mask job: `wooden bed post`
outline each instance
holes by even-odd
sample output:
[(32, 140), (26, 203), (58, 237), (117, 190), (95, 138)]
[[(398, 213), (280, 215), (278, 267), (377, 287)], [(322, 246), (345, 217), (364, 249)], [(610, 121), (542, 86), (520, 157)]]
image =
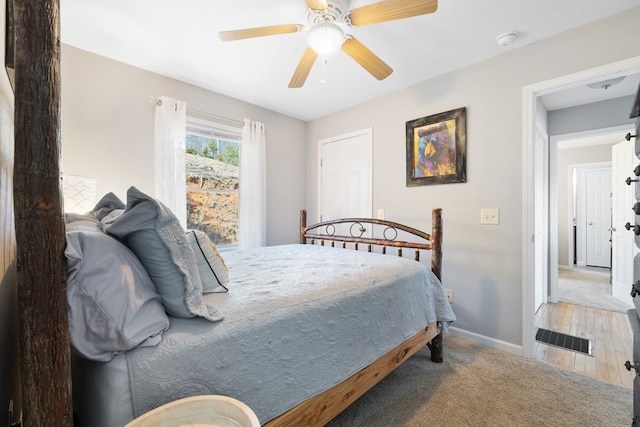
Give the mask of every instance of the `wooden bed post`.
[(60, 156), (61, 152), (60, 129), (60, 41), (59, 0), (13, 0), (15, 31), (15, 119), (14, 197), (20, 338), (23, 426), (73, 426), (73, 420), (66, 289), (66, 274), (64, 260), (65, 237), (61, 195)]
[(305, 236), (307, 225), (307, 211), (303, 208), (300, 212), (300, 244), (306, 244), (306, 240)]
[[(442, 267), (441, 263), (442, 259), (442, 208), (434, 208), (432, 211), (432, 242), (433, 246), (432, 253), (432, 271), (437, 278), (441, 281), (441, 271)], [(431, 352), (431, 360), (435, 363), (443, 363), (443, 336), (441, 331), (428, 345)]]
[(434, 208), (432, 211), (432, 243), (433, 247), (432, 252), (431, 267), (433, 272), (440, 281), (441, 279), (442, 244), (442, 208)]

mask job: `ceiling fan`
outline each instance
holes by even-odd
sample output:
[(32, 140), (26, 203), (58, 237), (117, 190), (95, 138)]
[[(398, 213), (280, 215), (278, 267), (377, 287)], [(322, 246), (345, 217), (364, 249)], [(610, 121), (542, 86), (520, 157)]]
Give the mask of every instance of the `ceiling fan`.
[(307, 31), (307, 45), (289, 83), (289, 88), (298, 88), (302, 87), (318, 55), (327, 55), (340, 48), (374, 77), (382, 81), (394, 71), (389, 66), (353, 36), (344, 32), (347, 29), (432, 13), (437, 10), (437, 0), (387, 0), (348, 10), (348, 0), (306, 0), (310, 27), (300, 24), (288, 24), (224, 31), (220, 32), (219, 36), (222, 41), (227, 41)]

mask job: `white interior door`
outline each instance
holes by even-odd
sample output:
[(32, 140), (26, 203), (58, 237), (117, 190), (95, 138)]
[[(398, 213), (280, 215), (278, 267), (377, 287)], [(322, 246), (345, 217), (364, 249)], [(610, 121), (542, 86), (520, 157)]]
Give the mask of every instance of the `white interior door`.
[(602, 168), (600, 169), (585, 170), (586, 201), (586, 264), (589, 266), (604, 267), (609, 268), (611, 264), (611, 227), (612, 221), (611, 216), (612, 176), (612, 172), (611, 168)]
[(372, 131), (370, 128), (348, 134), (319, 141), (319, 220), (324, 221), (337, 218), (352, 217), (372, 217)]
[(625, 229), (625, 224), (629, 222), (634, 223), (632, 207), (635, 200), (634, 187), (627, 185), (625, 181), (628, 176), (632, 174), (635, 160), (634, 145), (624, 141), (613, 146), (612, 151), (613, 186), (612, 209), (613, 222), (612, 235), (612, 292), (613, 296), (629, 304), (634, 305), (630, 295), (630, 289), (633, 282), (633, 259), (637, 251), (634, 242), (634, 232)]

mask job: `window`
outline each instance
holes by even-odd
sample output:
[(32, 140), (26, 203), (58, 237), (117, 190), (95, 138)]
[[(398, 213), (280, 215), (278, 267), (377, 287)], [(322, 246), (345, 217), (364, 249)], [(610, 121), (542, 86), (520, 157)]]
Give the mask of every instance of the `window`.
[(195, 117), (187, 116), (185, 168), (186, 180), (187, 215), (187, 227), (205, 232), (216, 246), (237, 245), (238, 241), (239, 172), (239, 159), (241, 128), (213, 122)]

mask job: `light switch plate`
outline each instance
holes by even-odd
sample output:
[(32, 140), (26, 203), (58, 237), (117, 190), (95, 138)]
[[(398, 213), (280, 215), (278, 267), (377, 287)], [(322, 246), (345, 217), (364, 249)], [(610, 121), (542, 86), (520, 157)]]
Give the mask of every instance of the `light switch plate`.
[(495, 208), (494, 209), (490, 209), (486, 208), (487, 209), (481, 209), (481, 224), (496, 225), (500, 224), (499, 223), (499, 209)]

